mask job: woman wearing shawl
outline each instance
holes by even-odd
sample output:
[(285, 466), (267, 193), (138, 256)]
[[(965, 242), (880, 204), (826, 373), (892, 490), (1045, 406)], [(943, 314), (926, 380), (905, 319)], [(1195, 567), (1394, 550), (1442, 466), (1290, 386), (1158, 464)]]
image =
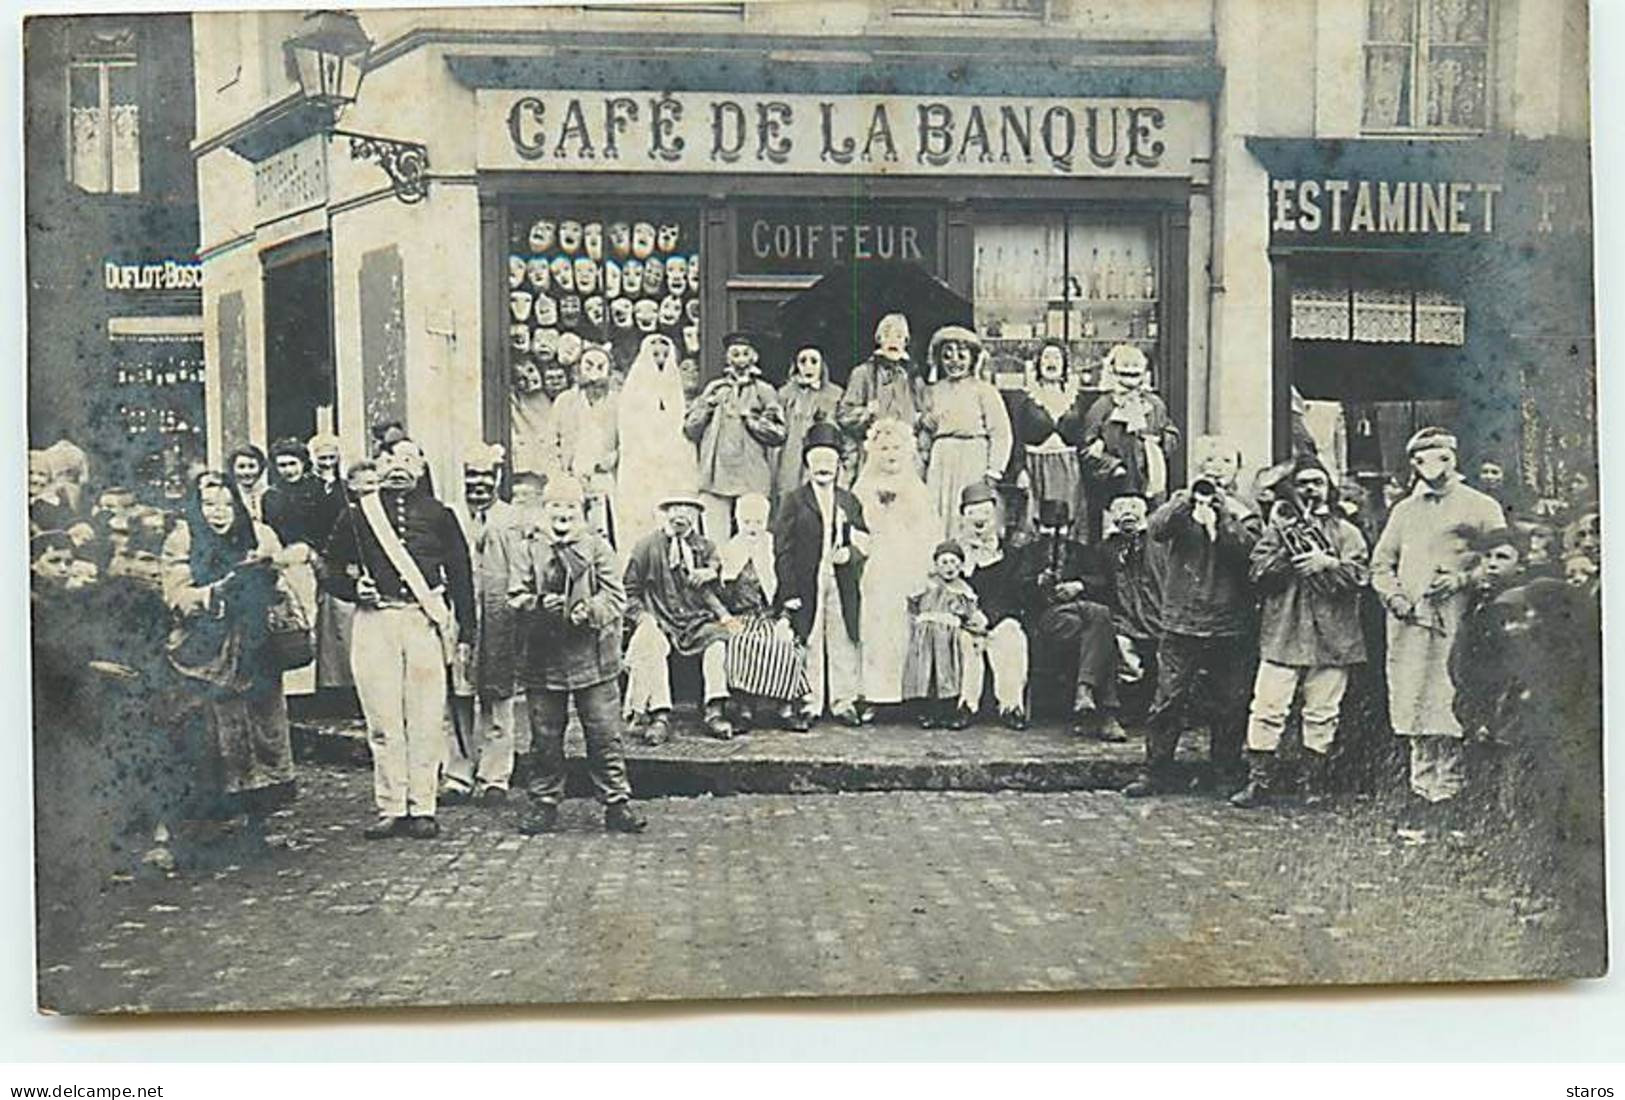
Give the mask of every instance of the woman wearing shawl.
[(915, 467), (916, 446), (913, 431), (900, 420), (887, 418), (875, 421), (868, 430), (860, 474), (852, 490), (862, 506), (870, 534), (870, 550), (861, 581), (861, 611), (860, 626), (863, 697), (869, 705), (890, 705), (902, 703), (902, 678), (909, 637), (908, 595), (923, 588), (931, 562), (930, 545), (922, 533), (941, 529), (943, 521), (934, 509), (925, 484)]
[(1004, 403), (996, 388), (975, 373), (984, 353), (980, 338), (964, 327), (952, 325), (939, 329), (931, 338), (928, 353), (929, 372), (922, 396), (921, 435), (928, 441), (927, 488), (943, 526), (921, 539), (928, 541), (957, 534), (960, 496), (971, 483), (998, 483), (1003, 477), (1013, 446), (1012, 426)]
[(782, 718), (788, 717), (793, 704), (808, 693), (804, 656), (787, 623), (771, 611), (778, 590), (774, 537), (768, 526), (770, 507), (766, 496), (746, 493), (735, 500), (734, 520), (739, 532), (719, 547), (719, 577), (722, 602), (730, 617), (723, 622), (730, 630), (727, 655), (728, 683), (735, 706), (733, 717), (736, 731), (747, 730), (754, 720), (751, 697), (775, 702)]
[(692, 495), (697, 491), (698, 475), (695, 448), (683, 433), (685, 403), (676, 347), (668, 337), (654, 332), (644, 338), (620, 394), (617, 424), (619, 444), (616, 487), (617, 550), (624, 559), (658, 525), (655, 513), (661, 500), (674, 495)]
[[(274, 531), (282, 546), (287, 567), (285, 578), (313, 622), (318, 614), (318, 592), (315, 548), (324, 545), (336, 515), (312, 469), (309, 451), (304, 441), (291, 437), (278, 440), (272, 445), (270, 482), (263, 499), (264, 522)], [(283, 685), (289, 695), (311, 695), (316, 688), (315, 669), (313, 665), (288, 671)]]
[(1014, 435), (1023, 449), (1023, 467), (1029, 483), (1027, 524), (1035, 528), (1042, 503), (1055, 500), (1064, 503), (1072, 520), (1071, 536), (1079, 538), (1086, 525), (1083, 467), (1078, 449), (1083, 433), (1083, 415), (1076, 378), (1069, 377), (1064, 346), (1060, 340), (1048, 339), (1041, 346), (1037, 359), (1012, 413)]
[(178, 621), (168, 646), (170, 663), (191, 688), (201, 713), (204, 739), (200, 750), (204, 795), (215, 803), (213, 817), (247, 813), (252, 821), (293, 798), (294, 771), (281, 673), (270, 651), (267, 614), (275, 599), (281, 545), (272, 529), (252, 520), (224, 474), (212, 472), (200, 475), (186, 515), (165, 540), (162, 551), (164, 600)]

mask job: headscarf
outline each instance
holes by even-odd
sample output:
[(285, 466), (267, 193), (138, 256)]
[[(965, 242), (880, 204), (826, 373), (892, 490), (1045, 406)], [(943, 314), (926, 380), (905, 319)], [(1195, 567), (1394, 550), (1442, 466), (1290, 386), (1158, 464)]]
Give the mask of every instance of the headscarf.
[[(720, 577), (726, 583), (738, 578), (747, 564), (753, 565), (757, 579), (767, 600), (772, 601), (777, 591), (777, 580), (774, 549), (774, 539), (771, 530), (765, 527), (758, 537), (747, 537), (742, 530), (719, 547)], [(763, 512), (767, 511), (767, 499), (757, 494), (746, 494), (736, 500), (736, 510), (754, 497)]]
[(980, 338), (971, 330), (959, 325), (946, 325), (936, 330), (929, 341), (927, 357), (927, 382), (934, 383), (938, 380), (940, 372), (937, 353), (943, 344), (952, 341), (966, 344), (972, 348), (975, 355), (971, 369), (966, 377), (973, 378), (978, 377), (978, 369), (985, 350)]
[[(624, 438), (628, 427), (636, 434), (656, 430), (656, 426), (669, 424), (677, 431), (681, 430), (685, 407), (676, 345), (668, 336), (652, 332), (644, 337), (626, 377), (619, 412)], [(663, 366), (655, 363), (654, 348), (660, 344), (666, 345), (672, 352)]]
[[(202, 586), (214, 583), (236, 567), (257, 543), (253, 522), (233, 479), (221, 472), (210, 470), (198, 477), (188, 500), (184, 517), (189, 528), (190, 540), (189, 561), (193, 586)], [(233, 511), (233, 523), (224, 535), (217, 534), (203, 516), (201, 501), (204, 490), (224, 487), (229, 493)]]

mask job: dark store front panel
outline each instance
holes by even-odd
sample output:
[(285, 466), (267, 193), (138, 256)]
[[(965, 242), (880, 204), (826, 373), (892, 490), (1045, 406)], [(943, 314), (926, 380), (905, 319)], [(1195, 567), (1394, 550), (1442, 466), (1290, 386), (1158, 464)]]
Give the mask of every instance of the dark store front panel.
[(328, 254), (324, 246), (305, 246), (293, 253), (267, 254), (264, 276), (266, 411), (267, 439), (273, 441), (286, 437), (307, 439), (319, 430), (330, 430), (336, 421), (336, 388), (331, 331)]

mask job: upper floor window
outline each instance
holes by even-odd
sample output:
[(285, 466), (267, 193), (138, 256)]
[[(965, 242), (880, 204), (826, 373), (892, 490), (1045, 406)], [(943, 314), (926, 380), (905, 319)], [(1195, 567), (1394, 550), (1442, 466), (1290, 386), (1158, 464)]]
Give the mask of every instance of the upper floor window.
[(1365, 58), (1363, 128), (1368, 131), (1481, 132), (1488, 128), (1492, 0), (1369, 0)]
[(934, 17), (987, 17), (1042, 20), (1046, 15), (1047, 0), (898, 0), (893, 7), (893, 15), (901, 17), (913, 16)]
[(69, 181), (83, 190), (94, 193), (137, 193), (140, 189), (140, 113), (133, 34), (112, 32), (90, 36), (81, 45), (86, 48), (75, 52), (68, 69), (68, 144), (67, 173)]

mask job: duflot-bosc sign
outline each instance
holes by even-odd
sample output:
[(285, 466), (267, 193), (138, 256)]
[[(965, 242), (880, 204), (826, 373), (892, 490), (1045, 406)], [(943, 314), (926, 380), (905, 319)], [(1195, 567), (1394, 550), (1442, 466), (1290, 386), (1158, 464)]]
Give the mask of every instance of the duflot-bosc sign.
[(776, 95), (551, 90), (530, 91), (479, 91), (480, 168), (643, 172), (1181, 177), (1192, 176), (1193, 163), (1210, 156), (1207, 104), (1192, 100)]

